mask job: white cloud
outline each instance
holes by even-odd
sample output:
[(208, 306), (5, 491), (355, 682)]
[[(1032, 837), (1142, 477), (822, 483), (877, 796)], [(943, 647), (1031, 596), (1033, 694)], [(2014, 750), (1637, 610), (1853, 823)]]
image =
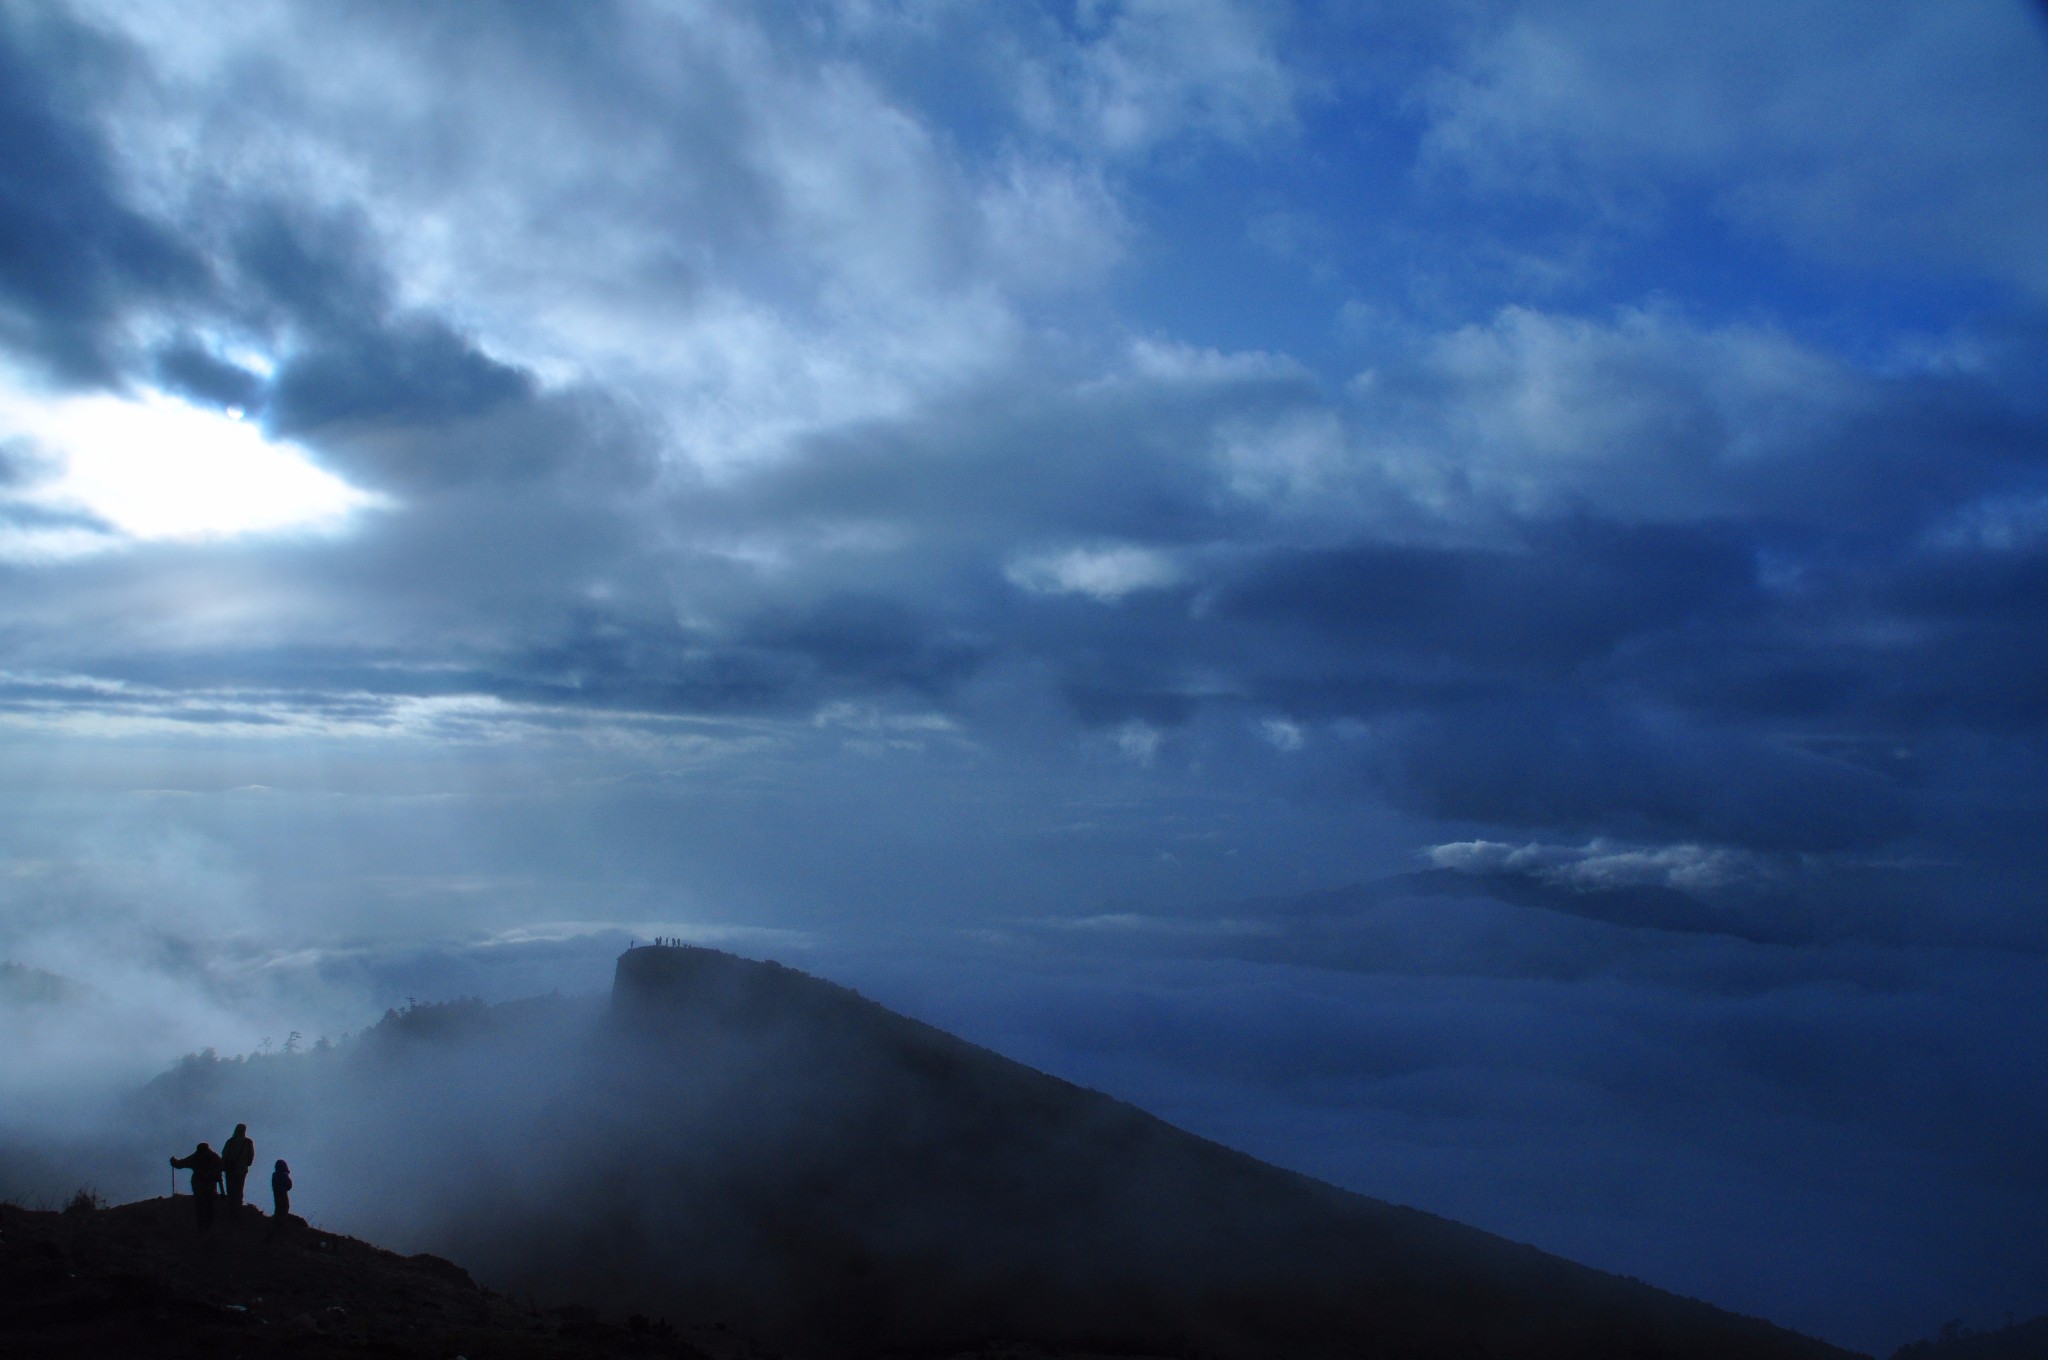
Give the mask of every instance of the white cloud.
[(141, 197), (177, 220), (217, 221), (222, 198), (246, 192), (361, 218), (404, 307), (446, 318), (492, 355), (563, 384), (595, 380), (665, 423), (678, 458), (720, 472), (774, 459), (808, 433), (897, 416), (988, 375), (1014, 354), (1023, 334), (1014, 296), (1089, 284), (1120, 258), (1127, 229), (1115, 192), (1091, 170), (1056, 159), (1006, 154), (978, 164), (870, 72), (741, 6), (631, 4), (562, 18), (585, 29), (565, 45), (541, 21), (492, 24), (468, 10), (417, 11), (389, 24), (360, 23), (335, 10), (275, 8), (251, 17), (200, 3), (99, 12), (162, 64), (161, 79), (130, 94), (119, 141), (123, 172)]
[(1256, 350), (1227, 351), (1154, 338), (1139, 338), (1129, 345), (1129, 362), (1133, 373), (1146, 380), (1179, 384), (1217, 384), (1304, 381), (1310, 372), (1297, 360), (1283, 354)]
[(1483, 26), (1433, 86), (1425, 156), (1432, 165), (1459, 167), (1484, 188), (1560, 195), (1634, 212), (1664, 187), (1704, 190), (1728, 217), (1774, 230), (1823, 255), (1889, 267), (1900, 250), (1938, 265), (1986, 273), (2048, 292), (2048, 45), (2027, 5), (1986, 0), (1931, 5), (1895, 0), (1845, 6), (1819, 0), (1683, 5), (1626, 3), (1622, 0), (1552, 0), (1502, 9), (1499, 21)]
[(1299, 725), (1286, 719), (1270, 718), (1261, 721), (1259, 725), (1262, 735), (1277, 749), (1284, 752), (1300, 751), (1305, 743), (1304, 733)]
[(1622, 845), (1600, 838), (1581, 846), (1532, 843), (1518, 844), (1481, 840), (1440, 844), (1426, 851), (1435, 866), (1475, 875), (1523, 873), (1549, 883), (1585, 890), (1607, 890), (1635, 886), (1656, 886), (1699, 891), (1757, 879), (1769, 872), (1763, 862), (1749, 852), (1688, 843), (1644, 847)]
[(1131, 720), (1119, 726), (1114, 735), (1116, 746), (1124, 757), (1140, 765), (1148, 766), (1153, 763), (1162, 744), (1163, 734), (1155, 727), (1140, 720)]
[(1369, 495), (1378, 481), (1356, 455), (1350, 434), (1336, 412), (1317, 407), (1303, 407), (1264, 417), (1241, 417), (1228, 422), (1222, 435), (1222, 456), (1230, 489), (1239, 496), (1265, 503), (1283, 512), (1350, 517), (1366, 509), (1357, 503), (1361, 489)]
[(1044, 130), (1110, 156), (1139, 154), (1179, 136), (1198, 133), (1238, 142), (1292, 123), (1296, 96), (1295, 79), (1275, 50), (1272, 11), (1233, 0), (1091, 0), (1080, 7), (1080, 19), (1093, 33), (1053, 63), (1035, 63), (1022, 68), (1020, 96), (1026, 117)]
[(1004, 571), (1010, 581), (1021, 588), (1040, 594), (1082, 594), (1109, 604), (1131, 593), (1176, 585), (1185, 577), (1173, 558), (1157, 550), (1134, 545), (1117, 545), (1097, 548), (1074, 548), (1016, 558)]
[(2048, 538), (2048, 496), (2032, 494), (1990, 496), (1964, 506), (1929, 529), (1927, 543), (1938, 550), (2012, 553), (2031, 550)]
[[(430, 743), (441, 747), (511, 745), (577, 747), (606, 753), (699, 759), (723, 754), (756, 753), (779, 738), (763, 724), (622, 710), (593, 711), (579, 706), (511, 701), (492, 694), (413, 694), (358, 691), (186, 686), (173, 688), (87, 676), (0, 670), (0, 731), (95, 739), (164, 738), (285, 744), (309, 739)], [(858, 726), (869, 719), (876, 730), (931, 734), (951, 731), (950, 720), (932, 714), (874, 715), (867, 719), (828, 710), (817, 725)]]
[(1643, 848), (1612, 847), (1596, 841), (1583, 859), (1560, 864), (1546, 872), (1556, 881), (1583, 888), (1606, 889), (1630, 886), (1664, 886), (1685, 890), (1706, 890), (1756, 879), (1764, 872), (1761, 862), (1751, 853), (1732, 849), (1685, 844)]
[(1051, 162), (1015, 160), (979, 195), (989, 262), (1005, 281), (1021, 289), (1067, 288), (1096, 280), (1120, 259), (1132, 229), (1120, 204), (1101, 176), (1076, 167)]
[(1432, 511), (1456, 517), (1477, 509), (1534, 517), (1579, 507), (1630, 520), (1689, 519), (1761, 508), (1785, 509), (1789, 465), (1808, 457), (1869, 397), (1861, 375), (1765, 326), (1702, 327), (1663, 309), (1625, 309), (1607, 321), (1508, 306), (1488, 321), (1418, 339), (1411, 368), (1355, 386), (1358, 437), (1389, 482)]
[(832, 727), (874, 732), (946, 733), (956, 731), (958, 726), (951, 718), (936, 712), (889, 712), (870, 704), (837, 701), (826, 705), (812, 716), (812, 725), (819, 728)]

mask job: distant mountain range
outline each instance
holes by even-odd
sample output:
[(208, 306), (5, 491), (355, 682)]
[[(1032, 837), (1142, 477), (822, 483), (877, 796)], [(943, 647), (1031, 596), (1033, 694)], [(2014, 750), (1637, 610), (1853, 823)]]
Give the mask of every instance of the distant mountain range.
[(285, 1058), (188, 1060), (149, 1088), (132, 1109), (136, 1130), (172, 1149), (248, 1120), (260, 1155), (290, 1157), (307, 1213), (365, 1235), (454, 1258), (509, 1295), (721, 1323), (788, 1353), (817, 1356), (994, 1354), (1009, 1346), (1050, 1354), (1258, 1357), (1828, 1357), (1847, 1351), (1423, 1213), (1341, 1191), (1182, 1132), (1135, 1108), (1030, 1069), (803, 973), (702, 948), (653, 945), (623, 955), (610, 999), (414, 1006), (340, 1047)]

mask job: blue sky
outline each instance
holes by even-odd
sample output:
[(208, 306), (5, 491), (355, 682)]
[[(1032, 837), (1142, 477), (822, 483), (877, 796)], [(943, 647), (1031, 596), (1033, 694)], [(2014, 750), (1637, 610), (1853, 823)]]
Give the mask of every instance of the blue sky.
[(2048, 24), (2026, 4), (1233, 3), (116, 4), (0, 3), (0, 956), (82, 984), (62, 1015), (15, 1008), (8, 1080), (57, 1100), (81, 1071), (132, 1075), (187, 1049), (354, 1027), (402, 997), (598, 986), (622, 938), (673, 933), (792, 961), (1271, 1159), (1864, 1348), (2043, 1310), (2043, 835), (2048, 817)]

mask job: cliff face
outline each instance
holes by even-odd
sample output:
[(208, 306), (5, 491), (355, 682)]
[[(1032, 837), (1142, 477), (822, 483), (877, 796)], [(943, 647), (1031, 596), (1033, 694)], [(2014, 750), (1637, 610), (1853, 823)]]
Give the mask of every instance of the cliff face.
[[(339, 1057), (264, 1114), (283, 1139), (306, 1136), (358, 1193), (348, 1222), (461, 1261), (498, 1288), (629, 1312), (715, 1319), (794, 1354), (955, 1354), (1005, 1341), (1124, 1354), (1210, 1354), (1227, 1360), (1380, 1354), (1420, 1357), (1819, 1357), (1840, 1351), (1433, 1217), (1339, 1191), (1188, 1135), (1136, 1109), (1025, 1067), (800, 972), (704, 949), (657, 945), (622, 956), (609, 1005), (592, 1012), (567, 1002), (413, 1015)], [(207, 1089), (212, 1120), (244, 1118), (231, 1077)]]

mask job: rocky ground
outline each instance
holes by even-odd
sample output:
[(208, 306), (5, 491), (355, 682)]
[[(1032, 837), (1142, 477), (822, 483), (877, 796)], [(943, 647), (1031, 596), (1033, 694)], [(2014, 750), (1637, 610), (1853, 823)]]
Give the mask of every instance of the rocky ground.
[[(293, 1220), (281, 1233), (253, 1206), (199, 1236), (189, 1196), (52, 1212), (0, 1204), (0, 1360), (241, 1360), (385, 1357), (426, 1360), (779, 1360), (723, 1324), (638, 1317), (607, 1319), (584, 1307), (542, 1307), (479, 1287), (461, 1266), (429, 1254), (406, 1256)], [(956, 1355), (949, 1360), (1158, 1360), (1143, 1356), (996, 1346)]]
[(232, 1221), (224, 1215), (205, 1238), (195, 1232), (192, 1200), (183, 1197), (53, 1213), (0, 1205), (0, 1357), (234, 1360), (238, 1357), (432, 1357), (436, 1360), (552, 1360), (561, 1357), (682, 1357), (694, 1360), (747, 1360), (762, 1353), (717, 1326), (676, 1326), (662, 1319), (605, 1320), (586, 1308), (540, 1309), (478, 1287), (459, 1265), (428, 1255), (405, 1256), (294, 1221), (281, 1233), (252, 1206)]

